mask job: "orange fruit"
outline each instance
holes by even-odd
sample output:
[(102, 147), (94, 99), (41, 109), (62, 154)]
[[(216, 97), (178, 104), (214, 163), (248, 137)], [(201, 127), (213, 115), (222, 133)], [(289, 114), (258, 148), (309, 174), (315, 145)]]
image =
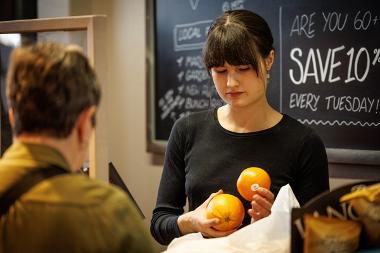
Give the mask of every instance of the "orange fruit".
[(245, 214), (245, 210), (243, 205), (240, 199), (230, 194), (219, 194), (214, 197), (209, 203), (206, 210), (206, 215), (208, 219), (215, 218), (219, 218), (221, 221), (221, 223), (212, 227), (217, 230), (222, 231), (229, 231), (239, 227), (242, 223)]
[(264, 188), (269, 189), (271, 184), (271, 180), (269, 174), (264, 170), (258, 167), (250, 167), (242, 171), (237, 181), (237, 187), (238, 191), (242, 197), (248, 201), (252, 201), (253, 197), (256, 193), (256, 189), (259, 187), (263, 187)]

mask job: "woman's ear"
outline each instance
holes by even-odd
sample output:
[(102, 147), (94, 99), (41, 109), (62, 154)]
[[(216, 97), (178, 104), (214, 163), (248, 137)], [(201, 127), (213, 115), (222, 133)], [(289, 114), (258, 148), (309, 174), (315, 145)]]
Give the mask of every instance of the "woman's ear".
[(269, 71), (271, 69), (274, 62), (274, 50), (271, 50), (267, 57), (265, 58), (265, 62), (266, 66), (265, 66), (267, 71)]

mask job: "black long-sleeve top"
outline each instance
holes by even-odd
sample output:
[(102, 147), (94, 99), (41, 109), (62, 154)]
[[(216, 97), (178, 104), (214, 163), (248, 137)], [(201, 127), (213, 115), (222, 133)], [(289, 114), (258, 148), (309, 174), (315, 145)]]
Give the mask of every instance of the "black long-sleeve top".
[[(240, 198), (247, 211), (250, 207), (250, 203), (242, 198), (237, 191), (236, 182), (242, 170), (249, 167), (261, 167), (269, 173), (272, 183), (270, 190), (276, 195), (282, 186), (290, 184), (301, 206), (313, 197), (329, 189), (327, 156), (323, 142), (312, 128), (303, 125), (291, 117), (284, 115), (281, 121), (273, 127), (265, 130), (249, 133), (236, 133), (226, 130), (218, 123), (216, 110), (195, 113), (180, 119), (173, 126), (168, 142), (156, 206), (153, 212), (151, 223), (151, 232), (154, 238), (161, 244), (169, 244), (172, 239), (181, 236), (177, 223), (178, 216), (184, 213), (184, 208), (187, 197), (190, 211), (195, 209), (207, 199), (210, 194), (221, 189)], [(250, 218), (247, 213), (242, 225), (244, 226), (250, 223)]]

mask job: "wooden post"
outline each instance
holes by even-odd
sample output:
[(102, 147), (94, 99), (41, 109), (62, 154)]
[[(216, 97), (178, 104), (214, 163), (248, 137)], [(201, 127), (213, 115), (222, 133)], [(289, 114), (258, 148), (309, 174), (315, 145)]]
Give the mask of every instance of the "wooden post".
[(97, 125), (90, 142), (89, 158), (90, 172), (90, 177), (99, 179), (108, 183), (108, 168), (109, 156), (108, 156), (106, 107), (106, 90), (105, 85), (107, 84), (106, 51), (106, 15), (90, 15), (88, 16), (79, 16), (56, 18), (49, 18), (9, 21), (0, 22), (0, 34), (17, 33), (35, 33), (42, 32), (65, 31), (86, 31), (87, 49), (87, 55), (97, 74), (100, 83), (102, 87), (102, 99), (97, 114)]

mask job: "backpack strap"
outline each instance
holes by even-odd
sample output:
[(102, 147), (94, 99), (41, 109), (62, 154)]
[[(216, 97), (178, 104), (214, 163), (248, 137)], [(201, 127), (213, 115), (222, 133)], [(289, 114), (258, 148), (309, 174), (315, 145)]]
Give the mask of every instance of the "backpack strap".
[(32, 187), (36, 185), (40, 182), (48, 178), (58, 175), (69, 173), (68, 171), (58, 166), (54, 165), (49, 165), (49, 167), (35, 169), (22, 177), (0, 196), (0, 217), (7, 213), (10, 207), (25, 193), (29, 191)]

